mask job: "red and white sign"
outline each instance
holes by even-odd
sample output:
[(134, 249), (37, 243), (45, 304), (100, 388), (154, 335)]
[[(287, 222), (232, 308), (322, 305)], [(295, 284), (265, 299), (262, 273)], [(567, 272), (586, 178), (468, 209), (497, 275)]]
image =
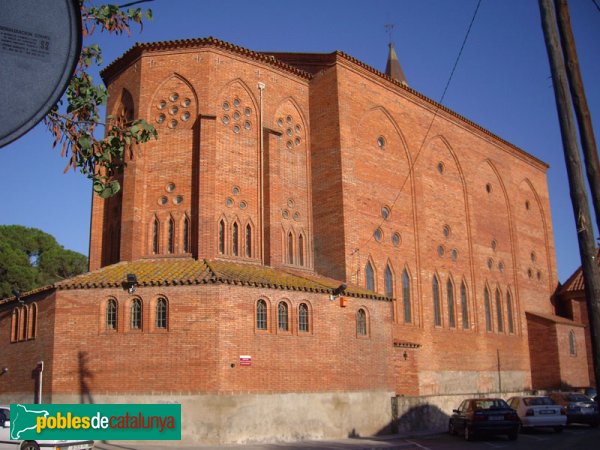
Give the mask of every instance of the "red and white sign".
[(249, 355), (240, 355), (239, 360), (240, 366), (251, 366), (252, 362), (252, 357)]

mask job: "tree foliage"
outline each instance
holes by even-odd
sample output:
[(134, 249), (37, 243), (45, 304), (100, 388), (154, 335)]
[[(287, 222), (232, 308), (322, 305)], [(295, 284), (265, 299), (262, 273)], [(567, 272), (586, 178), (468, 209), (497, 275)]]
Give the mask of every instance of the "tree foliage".
[[(92, 179), (94, 192), (104, 198), (112, 196), (120, 190), (119, 182), (113, 178), (124, 169), (125, 152), (132, 152), (132, 145), (144, 143), (158, 136), (154, 127), (142, 119), (127, 120), (126, 118), (107, 116), (106, 124), (101, 122), (99, 108), (107, 102), (107, 90), (103, 84), (96, 84), (89, 72), (90, 67), (102, 65), (102, 52), (99, 45), (89, 43), (89, 38), (97, 31), (120, 35), (124, 33), (130, 36), (132, 23), (136, 23), (142, 26), (142, 19), (152, 19), (152, 11), (113, 5), (94, 6), (90, 0), (80, 0), (84, 42), (78, 63), (68, 86), (65, 97), (56, 104), (43, 120), (54, 138), (53, 146), (61, 145), (61, 155), (69, 159), (65, 171), (78, 169), (83, 174)], [(104, 127), (104, 137), (99, 139), (94, 136), (98, 128)], [(133, 5), (140, 1), (128, 4)]]
[(16, 225), (0, 226), (0, 299), (13, 295), (11, 290), (16, 289), (23, 292), (83, 273), (87, 271), (88, 262), (87, 257), (79, 253), (65, 249), (59, 245), (54, 237), (38, 229)]

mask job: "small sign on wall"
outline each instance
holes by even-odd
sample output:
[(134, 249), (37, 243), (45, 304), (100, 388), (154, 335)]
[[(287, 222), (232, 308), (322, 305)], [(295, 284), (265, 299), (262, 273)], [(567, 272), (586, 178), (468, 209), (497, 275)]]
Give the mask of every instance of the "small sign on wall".
[(240, 367), (241, 366), (251, 366), (252, 364), (252, 357), (249, 355), (240, 355), (239, 360)]

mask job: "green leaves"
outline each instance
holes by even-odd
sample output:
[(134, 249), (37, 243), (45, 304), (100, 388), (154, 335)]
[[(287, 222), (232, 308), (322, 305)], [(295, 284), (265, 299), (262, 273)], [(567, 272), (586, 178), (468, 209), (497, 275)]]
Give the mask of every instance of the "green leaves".
[[(156, 129), (143, 119), (128, 120), (123, 116), (116, 117), (108, 116), (106, 124), (101, 122), (99, 107), (106, 104), (108, 96), (107, 88), (102, 84), (96, 84), (88, 71), (91, 66), (102, 64), (102, 51), (97, 43), (83, 46), (78, 64), (68, 86), (65, 97), (66, 105), (61, 100), (45, 117), (44, 122), (54, 137), (53, 147), (61, 143), (61, 155), (69, 159), (64, 171), (78, 169), (84, 175), (93, 180), (93, 191), (106, 199), (120, 191), (120, 184), (113, 177), (124, 170), (126, 151), (131, 156), (135, 145), (142, 144), (157, 137)], [(95, 6), (88, 0), (80, 0), (82, 19), (82, 31), (85, 38), (89, 38), (97, 29), (118, 35), (131, 32), (130, 25), (133, 21), (141, 26), (144, 18), (152, 19), (152, 11), (139, 8), (123, 10), (117, 5), (110, 4)], [(96, 138), (97, 127), (104, 127), (104, 137), (100, 139)]]

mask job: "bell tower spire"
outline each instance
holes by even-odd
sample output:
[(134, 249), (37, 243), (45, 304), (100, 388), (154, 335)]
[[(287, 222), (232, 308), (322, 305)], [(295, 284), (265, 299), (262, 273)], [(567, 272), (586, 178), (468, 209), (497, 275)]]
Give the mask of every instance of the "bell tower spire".
[(388, 57), (385, 72), (386, 76), (387, 75), (393, 79), (405, 85), (408, 84), (405, 76), (398, 59), (393, 42), (392, 41), (391, 33), (394, 26), (393, 24), (386, 24), (385, 27), (389, 35), (389, 45)]

